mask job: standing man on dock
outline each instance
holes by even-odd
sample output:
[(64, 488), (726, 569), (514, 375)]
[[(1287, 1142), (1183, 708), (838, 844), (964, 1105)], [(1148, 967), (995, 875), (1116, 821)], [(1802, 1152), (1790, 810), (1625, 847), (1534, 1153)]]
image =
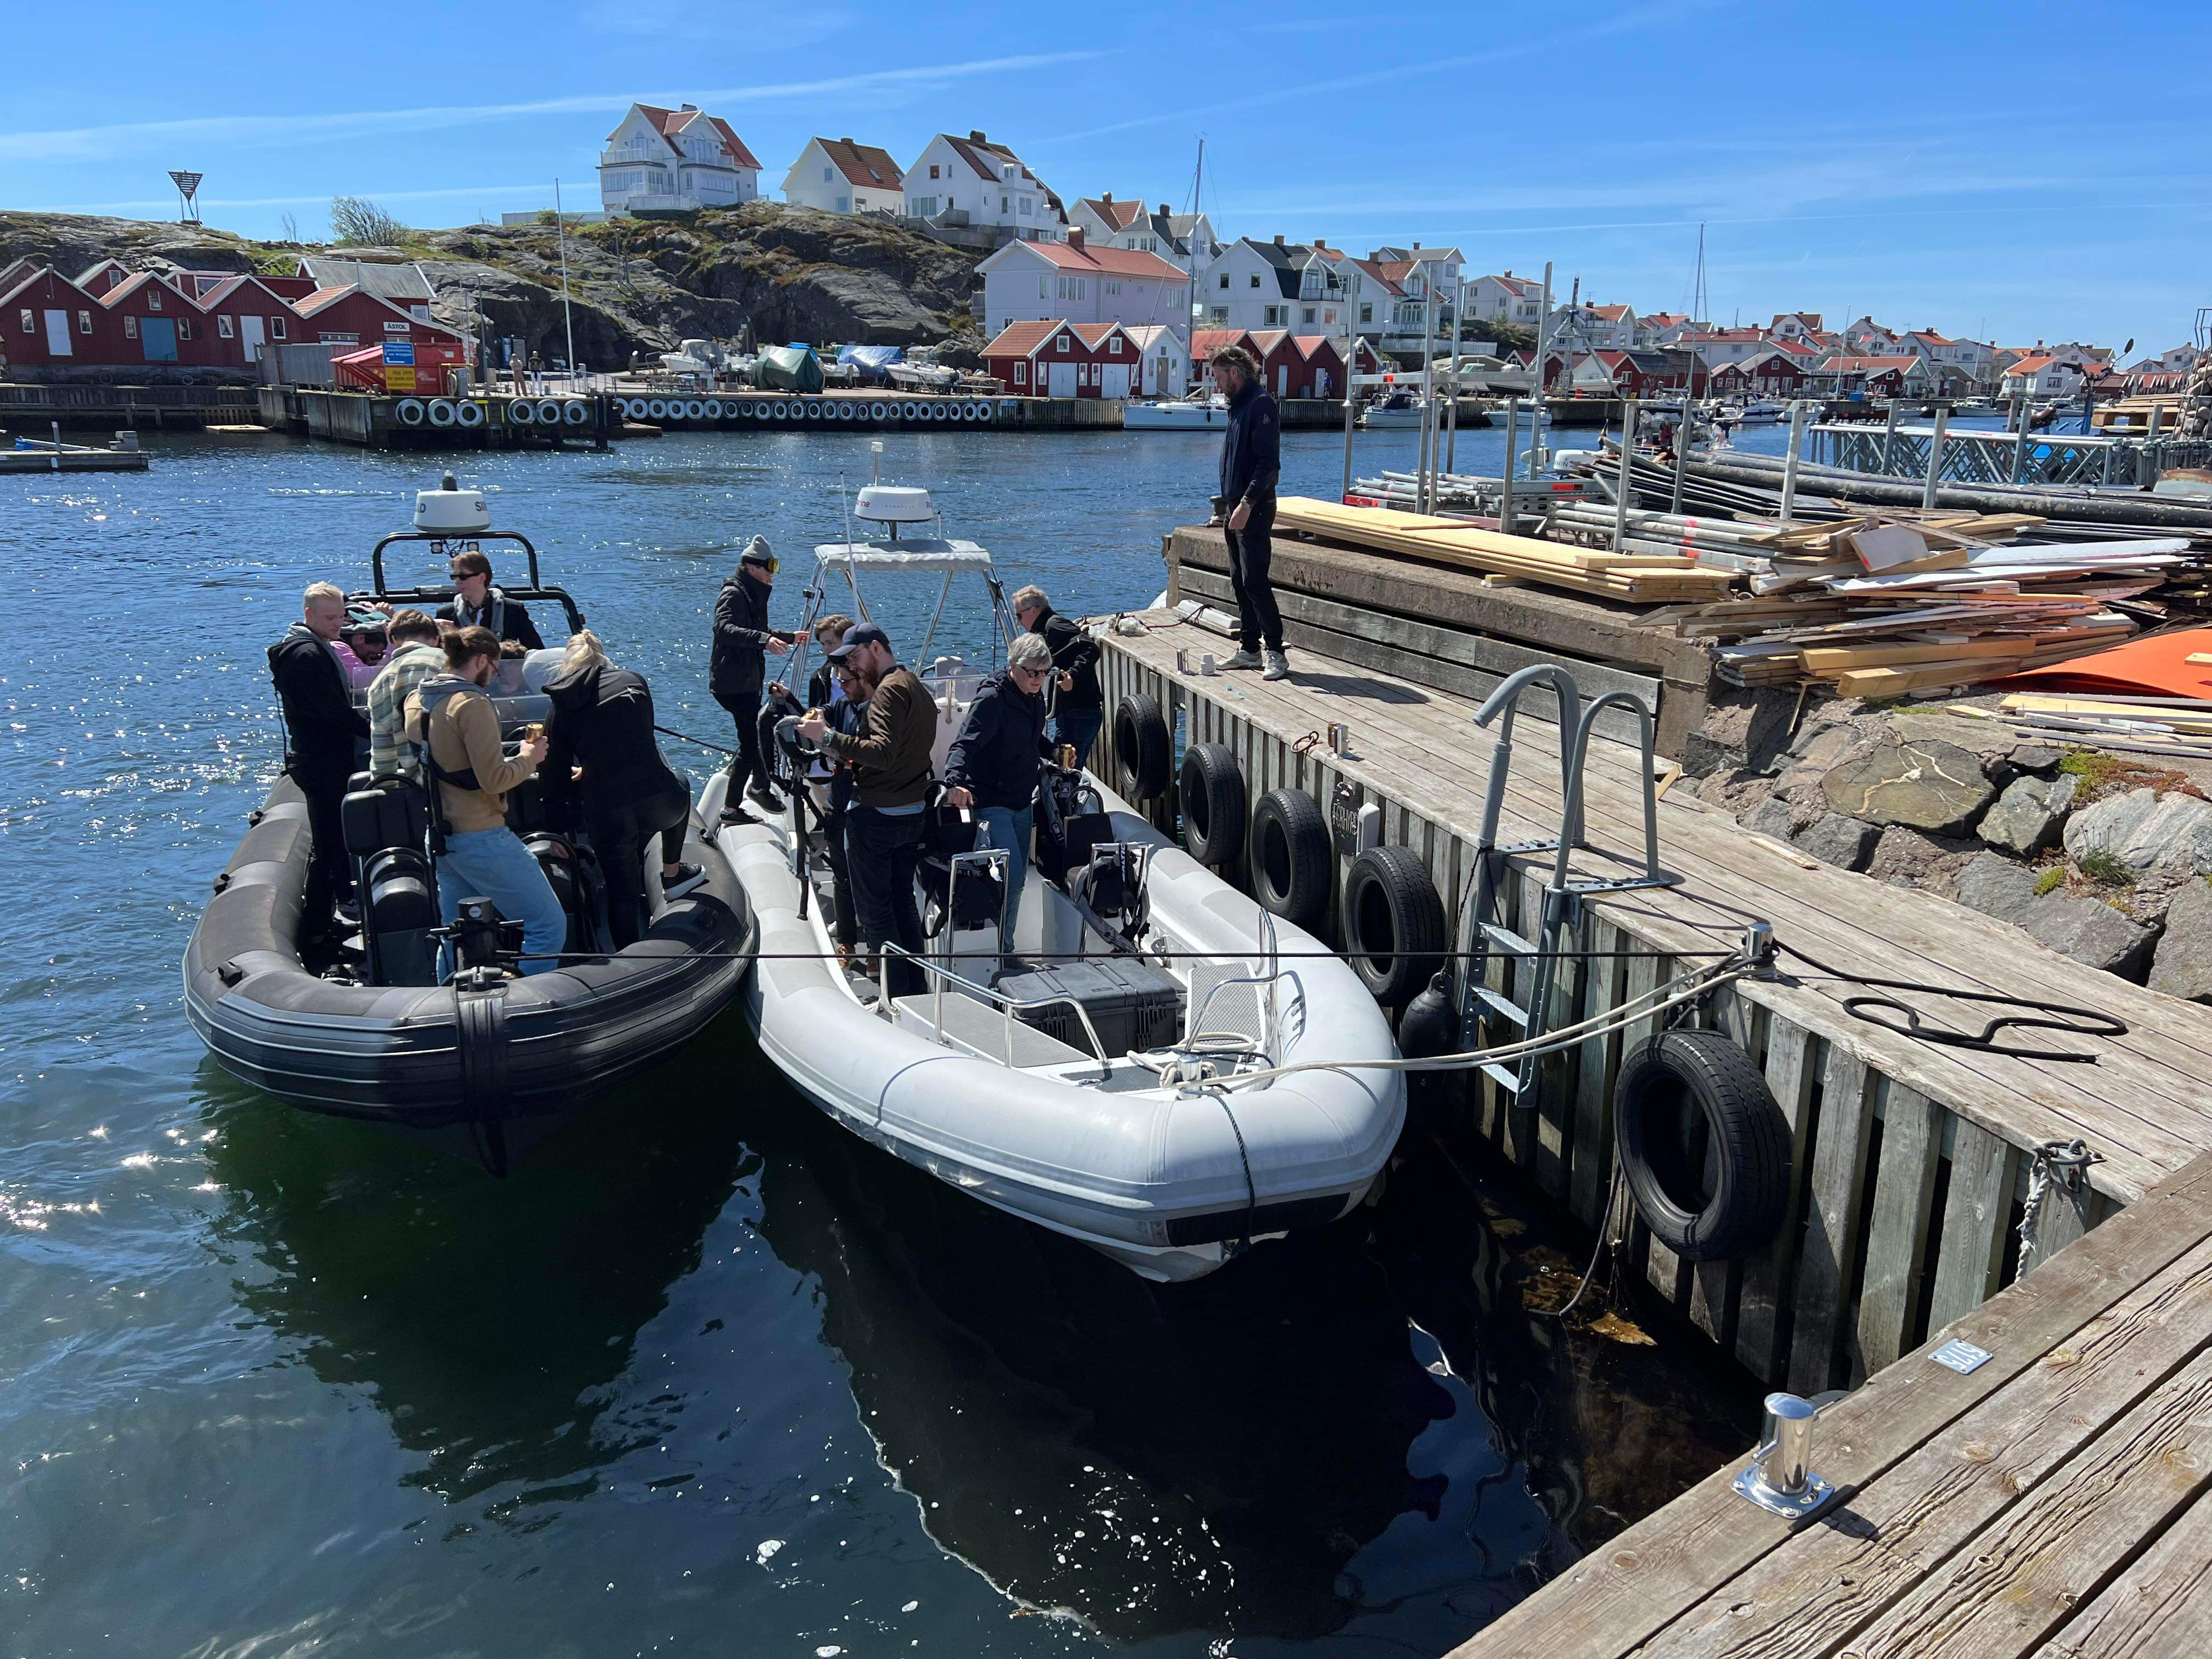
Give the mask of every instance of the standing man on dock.
[(1220, 493), (1225, 515), (1224, 530), (1232, 586), (1238, 607), (1240, 649), (1222, 665), (1229, 669), (1264, 668), (1263, 678), (1273, 681), (1288, 677), (1282, 623), (1269, 579), (1270, 541), (1280, 466), (1279, 411), (1275, 401), (1261, 385), (1259, 364), (1245, 349), (1231, 344), (1213, 352), (1209, 362), (1230, 405), (1219, 469)]

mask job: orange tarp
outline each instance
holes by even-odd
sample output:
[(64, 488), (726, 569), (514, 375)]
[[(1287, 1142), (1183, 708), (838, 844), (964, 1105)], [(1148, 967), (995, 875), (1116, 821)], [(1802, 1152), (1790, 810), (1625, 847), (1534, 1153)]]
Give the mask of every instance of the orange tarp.
[(2212, 629), (2190, 629), (2140, 637), (2109, 649), (2024, 672), (1990, 684), (1990, 689), (2011, 691), (2067, 692), (2093, 695), (2212, 698), (2212, 664), (2191, 664), (2185, 659), (2191, 654), (2212, 653)]

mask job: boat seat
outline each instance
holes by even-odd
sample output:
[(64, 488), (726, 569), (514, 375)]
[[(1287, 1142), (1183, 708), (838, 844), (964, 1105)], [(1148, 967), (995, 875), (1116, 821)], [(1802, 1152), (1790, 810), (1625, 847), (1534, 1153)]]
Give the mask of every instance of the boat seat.
[[(1227, 985), (1227, 981), (1250, 978), (1259, 970), (1252, 961), (1197, 961), (1191, 967), (1188, 1026), (1193, 1035), (1236, 1035), (1258, 1042), (1263, 1037), (1263, 986), (1249, 983)], [(1216, 992), (1214, 988), (1225, 985), (1227, 988)]]
[(388, 789), (370, 787), (353, 791), (342, 798), (341, 823), (347, 851), (358, 860), (390, 848), (422, 848), (426, 836), (427, 798), (423, 791), (410, 786)]
[[(962, 992), (947, 989), (942, 996), (942, 1030), (945, 1042), (984, 1059), (1004, 1065), (1007, 1054), (1005, 1012), (999, 1007)], [(1097, 1066), (1097, 1057), (1015, 1019), (1012, 1023), (1012, 1064), (1018, 1068), (1054, 1066), (1079, 1061)], [(901, 1028), (934, 1039), (938, 1028), (937, 995), (927, 992), (895, 1000)]]

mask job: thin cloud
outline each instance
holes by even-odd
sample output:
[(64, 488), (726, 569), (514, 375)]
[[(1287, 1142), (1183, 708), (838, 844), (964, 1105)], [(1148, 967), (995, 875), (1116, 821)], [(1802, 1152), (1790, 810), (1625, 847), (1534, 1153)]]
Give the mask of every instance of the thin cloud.
[[(305, 115), (227, 115), (62, 130), (0, 133), (0, 160), (71, 161), (101, 159), (151, 144), (189, 140), (236, 145), (294, 145), (400, 131), (421, 131), (479, 125), (525, 116), (619, 109), (672, 94), (637, 93), (593, 93), (505, 104), (443, 106)], [(687, 100), (727, 105), (877, 88), (927, 87), (973, 76), (1052, 66), (1111, 56), (1104, 51), (1085, 50), (1030, 54), (885, 70), (818, 79), (686, 92)]]

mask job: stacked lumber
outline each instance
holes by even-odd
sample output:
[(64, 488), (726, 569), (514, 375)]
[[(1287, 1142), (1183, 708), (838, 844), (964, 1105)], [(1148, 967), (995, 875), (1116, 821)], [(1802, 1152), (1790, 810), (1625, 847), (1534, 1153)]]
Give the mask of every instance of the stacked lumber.
[(1278, 501), (1275, 523), (1279, 531), (1306, 532), (1318, 538), (1431, 563), (1480, 570), (1495, 577), (1638, 604), (1678, 604), (1722, 598), (1733, 585), (1730, 573), (1701, 568), (1692, 556), (1660, 553), (1596, 551), (1475, 527), (1458, 520), (1383, 508), (1357, 507), (1304, 497), (1284, 497)]
[(2212, 760), (2212, 699), (2179, 697), (2087, 696), (2027, 693), (2005, 696), (1997, 715), (2021, 736), (2044, 742), (2184, 760)]

